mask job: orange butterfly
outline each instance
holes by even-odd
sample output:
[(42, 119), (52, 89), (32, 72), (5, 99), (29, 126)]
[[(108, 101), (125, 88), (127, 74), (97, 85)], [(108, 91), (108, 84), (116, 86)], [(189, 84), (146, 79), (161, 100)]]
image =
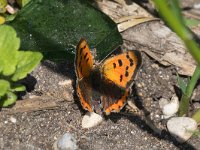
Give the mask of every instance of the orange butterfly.
[(81, 39), (77, 46), (76, 51), (75, 63), (75, 67), (77, 78), (77, 93), (80, 99), (83, 108), (91, 112), (93, 111), (101, 114), (104, 112), (107, 116), (111, 112), (119, 112), (124, 106), (127, 100), (127, 98), (130, 92), (130, 88), (133, 82), (135, 76), (142, 64), (142, 59), (141, 55), (139, 51), (127, 51), (123, 53), (110, 58), (104, 60), (98, 65), (94, 65), (94, 61), (88, 45), (85, 39)]

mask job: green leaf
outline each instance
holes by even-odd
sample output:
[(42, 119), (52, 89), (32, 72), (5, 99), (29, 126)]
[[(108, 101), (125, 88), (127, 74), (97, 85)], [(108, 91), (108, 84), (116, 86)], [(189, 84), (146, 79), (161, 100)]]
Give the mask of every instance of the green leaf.
[(10, 92), (8, 92), (7, 91), (6, 96), (2, 97), (0, 100), (0, 107), (6, 107), (16, 102), (17, 97), (14, 93)]
[(179, 75), (177, 73), (178, 84), (183, 94), (185, 94), (186, 89), (187, 85)]
[(73, 60), (75, 52), (75, 49), (70, 46), (72, 45), (77, 45), (79, 41), (82, 37), (86, 39), (90, 46), (97, 49), (97, 59), (101, 59), (108, 55), (109, 53), (122, 43), (122, 39), (120, 33), (118, 32), (117, 25), (107, 16), (92, 6), (88, 1), (76, 0), (35, 0), (31, 1), (21, 10), (13, 21), (8, 23), (15, 28), (18, 34), (21, 39), (21, 49), (35, 49), (43, 53), (44, 57), (50, 59), (59, 59), (64, 60), (68, 59)]
[(21, 6), (19, 7), (23, 7), (31, 1), (29, 0), (17, 0), (17, 3)]
[(200, 122), (200, 108), (193, 114), (192, 118), (199, 124)]
[(27, 90), (25, 89), (27, 88), (23, 85), (14, 85), (16, 86), (12, 87), (11, 91), (14, 92), (19, 92)]
[(186, 23), (187, 26), (191, 27), (196, 26), (200, 24), (200, 20), (196, 19), (190, 19), (185, 17), (184, 19)]
[(17, 50), (19, 49), (20, 39), (16, 37), (16, 33), (14, 29), (12, 27), (5, 25), (1, 25), (0, 28), (0, 62), (2, 66), (1, 67), (3, 68), (1, 68), (3, 75), (7, 76), (10, 75), (14, 73), (17, 62), (17, 56), (18, 52)]
[(4, 17), (0, 15), (0, 25), (5, 23), (5, 18)]
[(3, 62), (0, 58), (0, 74), (2, 72), (3, 68)]
[(5, 8), (7, 4), (7, 0), (0, 0), (0, 13), (5, 13), (6, 12), (6, 8)]
[(182, 23), (183, 26), (184, 24), (184, 22), (183, 17), (181, 13), (181, 10), (179, 6), (179, 0), (169, 0), (171, 11), (173, 11), (174, 16), (178, 19), (178, 21)]
[(5, 20), (6, 18), (6, 22), (11, 21), (13, 21), (17, 15), (17, 13), (11, 15), (7, 15), (6, 13), (5, 18), (6, 16)]
[(42, 54), (38, 52), (23, 51), (19, 51), (19, 54), (17, 60), (18, 58), (18, 62), (15, 73), (14, 74), (12, 77), (12, 80), (15, 81), (19, 80), (27, 76), (27, 74), (31, 72), (37, 65), (41, 60), (42, 58)]
[(8, 81), (4, 80), (0, 80), (0, 97), (5, 95), (7, 91), (10, 87), (10, 83)]

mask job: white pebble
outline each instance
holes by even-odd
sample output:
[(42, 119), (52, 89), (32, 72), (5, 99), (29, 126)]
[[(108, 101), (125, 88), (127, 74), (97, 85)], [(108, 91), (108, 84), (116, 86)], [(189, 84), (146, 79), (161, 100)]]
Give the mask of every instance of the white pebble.
[(77, 143), (76, 145), (76, 140), (73, 135), (69, 133), (66, 133), (56, 141), (53, 145), (53, 149), (56, 150), (77, 150), (78, 148)]
[(178, 141), (181, 143), (182, 143), (188, 140), (192, 135), (193, 134), (192, 131), (195, 131), (197, 128), (197, 123), (194, 119), (187, 117), (176, 117), (169, 119), (167, 123), (167, 126), (168, 130), (172, 136), (174, 136), (177, 140)]
[(179, 101), (177, 96), (176, 95), (172, 95), (174, 96), (172, 97), (170, 102), (167, 102), (169, 101), (163, 99), (163, 100), (160, 101), (159, 104), (162, 110), (164, 117), (164, 118), (168, 118), (175, 115), (178, 111), (179, 107)]
[(68, 79), (70, 80), (68, 80), (61, 81), (57, 84), (63, 86), (69, 85), (72, 85), (72, 80)]
[(16, 13), (15, 9), (11, 6), (10, 5), (6, 5), (6, 7), (5, 7), (8, 13), (9, 12), (11, 14), (15, 14)]
[(16, 121), (16, 117), (15, 119), (12, 115), (10, 118), (10, 120), (12, 123), (16, 123), (17, 119)]
[(31, 99), (40, 97), (39, 96), (35, 95), (29, 95), (30, 100)]
[(103, 117), (100, 115), (93, 112), (89, 113), (91, 112), (89, 112), (85, 114), (82, 120), (82, 128), (90, 128), (96, 126), (102, 122), (103, 121)]
[(167, 99), (163, 98), (162, 97), (159, 101), (159, 105), (161, 109), (166, 105), (169, 103)]
[(196, 3), (198, 4), (194, 4), (193, 7), (196, 9), (200, 9), (200, 3)]
[(54, 136), (54, 140), (57, 140), (57, 138), (58, 137)]

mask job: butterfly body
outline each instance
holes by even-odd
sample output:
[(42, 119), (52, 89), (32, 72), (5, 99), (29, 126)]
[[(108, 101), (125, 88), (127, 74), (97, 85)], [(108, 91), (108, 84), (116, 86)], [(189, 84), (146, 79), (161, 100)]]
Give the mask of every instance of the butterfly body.
[(125, 104), (130, 91), (130, 88), (132, 84), (137, 71), (141, 65), (141, 54), (137, 51), (129, 51), (110, 58), (106, 59), (98, 65), (94, 65), (93, 58), (86, 41), (83, 38), (79, 43), (77, 47), (76, 54), (75, 64), (77, 79), (77, 93), (80, 99), (83, 108), (91, 112), (94, 111), (101, 114), (102, 113), (110, 114), (110, 112), (119, 112)]

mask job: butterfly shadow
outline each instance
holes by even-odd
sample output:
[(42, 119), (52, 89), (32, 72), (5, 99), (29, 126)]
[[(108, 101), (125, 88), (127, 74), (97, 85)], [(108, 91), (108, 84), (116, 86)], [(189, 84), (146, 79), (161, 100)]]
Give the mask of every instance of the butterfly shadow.
[(107, 119), (109, 119), (115, 123), (116, 123), (119, 119), (124, 118), (128, 119), (131, 123), (135, 124), (139, 128), (144, 131), (148, 132), (148, 134), (150, 134), (154, 137), (158, 138), (158, 139), (167, 141), (174, 144), (177, 148), (182, 149), (186, 148), (192, 150), (196, 150), (196, 148), (190, 144), (191, 143), (186, 142), (183, 144), (179, 143), (175, 138), (171, 136), (169, 132), (167, 130), (163, 129), (162, 130), (156, 127), (151, 120), (149, 116), (150, 114), (151, 113), (147, 110), (142, 102), (142, 99), (138, 94), (137, 90), (134, 85), (133, 88), (133, 92), (131, 97), (133, 96), (132, 100), (140, 111), (141, 111), (143, 115), (138, 115), (133, 113), (127, 112), (125, 112), (125, 109), (122, 109), (120, 113), (116, 114), (117, 113), (112, 113), (111, 115), (107, 116), (104, 117)]

